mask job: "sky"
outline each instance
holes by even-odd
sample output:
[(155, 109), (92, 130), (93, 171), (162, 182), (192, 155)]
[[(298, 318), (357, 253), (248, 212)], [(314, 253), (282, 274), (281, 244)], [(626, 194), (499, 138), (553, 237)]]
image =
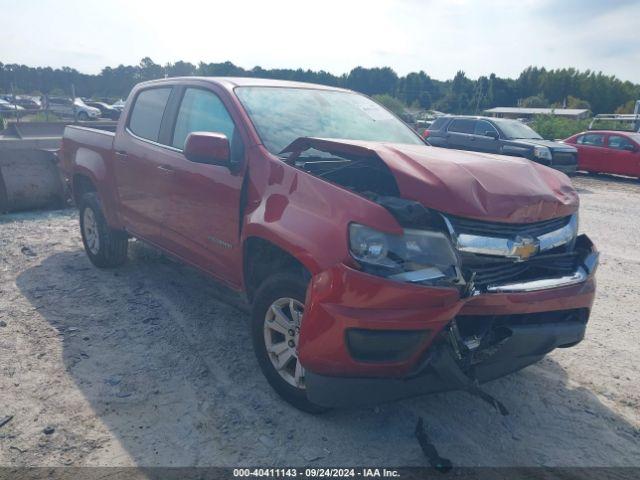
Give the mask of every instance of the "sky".
[(515, 77), (529, 65), (550, 68), (574, 67), (583, 70), (590, 69), (640, 83), (640, 0), (285, 0), (167, 1), (155, 0), (0, 0), (0, 62), (53, 67), (69, 66), (85, 73), (99, 73), (104, 66), (134, 65), (147, 55), (160, 64), (182, 60), (194, 63), (230, 61), (242, 67), (322, 69), (335, 74), (346, 73), (355, 67), (391, 66), (399, 75), (422, 69), (433, 78), (445, 80), (461, 69), (471, 78), (494, 73), (503, 77)]

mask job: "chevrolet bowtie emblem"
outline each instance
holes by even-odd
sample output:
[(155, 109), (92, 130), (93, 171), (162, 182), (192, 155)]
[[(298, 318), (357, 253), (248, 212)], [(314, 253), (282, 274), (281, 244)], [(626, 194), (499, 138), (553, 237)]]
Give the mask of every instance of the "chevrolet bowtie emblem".
[(510, 254), (511, 257), (516, 258), (520, 261), (526, 260), (538, 253), (539, 247), (539, 241), (532, 237), (524, 237), (518, 236), (512, 242)]

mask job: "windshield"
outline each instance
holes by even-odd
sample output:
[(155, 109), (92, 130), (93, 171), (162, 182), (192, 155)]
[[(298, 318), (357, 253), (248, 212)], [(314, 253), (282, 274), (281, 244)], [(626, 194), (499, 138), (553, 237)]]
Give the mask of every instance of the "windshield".
[(340, 139), (380, 141), (396, 143), (425, 145), (421, 139), (405, 124), (385, 109), (365, 96), (350, 92), (301, 88), (267, 87), (239, 87), (234, 90), (255, 126), (260, 137), (265, 146), (270, 152), (277, 154), (299, 137), (314, 137)]
[(542, 139), (542, 137), (532, 129), (526, 125), (516, 120), (498, 120), (494, 119), (495, 122), (500, 128), (507, 139)]

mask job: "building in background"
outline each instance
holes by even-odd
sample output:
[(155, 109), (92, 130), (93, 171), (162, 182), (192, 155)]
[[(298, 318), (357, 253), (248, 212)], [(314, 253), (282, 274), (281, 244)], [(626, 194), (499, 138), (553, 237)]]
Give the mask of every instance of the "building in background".
[(575, 120), (581, 120), (589, 117), (591, 112), (587, 109), (559, 108), (536, 108), (514, 107), (495, 107), (490, 109), (484, 110), (484, 113), (489, 116), (501, 118), (522, 119), (529, 119), (534, 117), (537, 115), (554, 115), (572, 119)]

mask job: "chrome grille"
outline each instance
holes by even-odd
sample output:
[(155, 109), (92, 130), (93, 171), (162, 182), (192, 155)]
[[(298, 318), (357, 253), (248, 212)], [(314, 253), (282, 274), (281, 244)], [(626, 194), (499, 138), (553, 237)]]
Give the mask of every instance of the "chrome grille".
[[(572, 274), (578, 266), (578, 253), (574, 251), (573, 244), (569, 238), (557, 234), (570, 228), (578, 220), (569, 216), (525, 224), (512, 224), (496, 222), (484, 222), (466, 218), (446, 216), (460, 256), (462, 274), (467, 283), (473, 283), (476, 289), (484, 290), (488, 287), (519, 281), (526, 281)], [(535, 239), (541, 247), (541, 251), (525, 259), (515, 258), (509, 254), (508, 244), (516, 239), (526, 237)], [(476, 243), (469, 239), (478, 239)]]
[(497, 285), (516, 280), (521, 281), (532, 280), (552, 276), (560, 276), (572, 273), (577, 268), (579, 256), (577, 252), (542, 253), (526, 262), (518, 262), (505, 258), (493, 258), (477, 255), (463, 255), (462, 260), (462, 269), (464, 277), (472, 281), (477, 288), (483, 288), (493, 285)]
[(567, 225), (571, 217), (569, 216), (539, 222), (524, 224), (516, 224), (480, 221), (472, 219), (457, 217), (447, 216), (456, 234), (467, 234), (492, 237), (512, 238), (518, 236), (528, 236), (537, 237), (542, 235), (559, 229)]
[(575, 154), (570, 152), (553, 152), (552, 157), (552, 165), (576, 165), (577, 162)]

